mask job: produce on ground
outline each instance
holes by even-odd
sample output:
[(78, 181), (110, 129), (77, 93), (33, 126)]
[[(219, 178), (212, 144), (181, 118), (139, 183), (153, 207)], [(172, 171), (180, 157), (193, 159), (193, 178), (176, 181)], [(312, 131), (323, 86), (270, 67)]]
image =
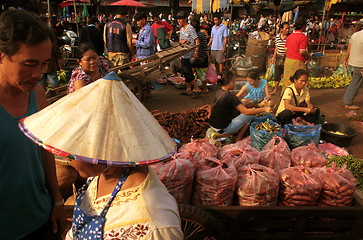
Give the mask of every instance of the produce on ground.
[(232, 162), (224, 162), (212, 157), (207, 157), (199, 162), (200, 164), (196, 171), (195, 178), (195, 182), (192, 200), (192, 204), (196, 206), (228, 206), (232, 205), (237, 179), (237, 171)]
[(297, 166), (284, 169), (279, 171), (280, 179), (280, 204), (286, 206), (312, 206), (317, 205), (317, 201), (319, 197), (322, 187), (322, 183), (313, 172), (314, 171), (310, 168), (302, 166)]
[(164, 112), (156, 110), (150, 112), (159, 123), (168, 133), (170, 137), (175, 138), (182, 142), (188, 142), (192, 138), (204, 138), (206, 131), (209, 127), (208, 116), (208, 111), (209, 107), (210, 106), (206, 105), (199, 108), (184, 111), (176, 113), (170, 113), (167, 111)]
[(353, 196), (354, 191), (355, 193), (356, 187), (356, 181), (352, 173), (348, 169), (342, 168), (337, 168), (333, 162), (333, 167), (325, 167), (317, 169), (317, 175), (319, 176), (322, 183), (322, 191), (318, 201), (318, 205), (323, 206), (350, 206), (352, 202)]
[(242, 165), (246, 165), (256, 163), (258, 163), (260, 158), (260, 152), (256, 149), (249, 145), (239, 148), (231, 144), (232, 145), (227, 145), (223, 147), (218, 150), (218, 158), (222, 160), (222, 161), (229, 162), (227, 161), (233, 162), (236, 167)]
[(242, 166), (237, 168), (238, 175), (237, 186), (237, 191), (238, 201), (240, 206), (275, 206), (278, 200), (279, 186), (279, 177), (277, 173), (273, 170), (264, 166), (257, 164), (249, 164), (246, 166)]
[(359, 113), (355, 115), (349, 117), (349, 120), (354, 121), (359, 121), (363, 122), (363, 113)]
[(332, 163), (336, 163), (336, 166), (341, 167), (345, 167), (350, 170), (356, 179), (357, 181), (357, 188), (363, 191), (363, 160), (359, 159), (352, 155), (347, 155), (343, 156), (333, 156), (328, 159), (328, 163), (327, 164), (328, 166), (332, 166)]
[(295, 125), (315, 125), (312, 123), (310, 123), (303, 119), (304, 118), (298, 117), (293, 119), (292, 120), (292, 124)]
[(193, 185), (193, 181), (195, 172), (195, 168), (193, 164), (190, 160), (186, 159), (184, 154), (180, 153), (176, 153), (174, 156), (160, 163), (151, 165), (155, 172), (158, 176), (161, 181), (165, 186), (169, 192), (175, 199), (179, 204), (189, 204), (191, 198)]
[(262, 129), (267, 131), (271, 133), (275, 133), (279, 131), (280, 131), (280, 125), (271, 125), (271, 124), (268, 119), (268, 121), (266, 122), (262, 122), (254, 126), (256, 127), (253, 127), (257, 130), (261, 130)]
[(333, 134), (342, 136), (346, 136), (347, 134), (337, 131), (328, 131), (328, 132)]
[(262, 113), (255, 114), (254, 117), (264, 117), (269, 115), (270, 114), (266, 112), (262, 112)]
[[(349, 85), (351, 78), (346, 78), (343, 76), (333, 76), (329, 77), (309, 77), (309, 87), (310, 89), (329, 88), (343, 88)], [(268, 84), (270, 87), (274, 87), (275, 83), (274, 81), (269, 81)], [(282, 84), (281, 81), (280, 84)]]
[(209, 139), (207, 138), (203, 138), (205, 139), (191, 139), (191, 142), (188, 143), (184, 145), (180, 148), (178, 152), (185, 154), (185, 157), (193, 162), (194, 166), (198, 166), (199, 165), (199, 161), (202, 160), (207, 157), (217, 157), (217, 147), (209, 143)]
[[(272, 137), (278, 136), (282, 137), (283, 134), (281, 126), (276, 123), (272, 121), (267, 120), (267, 121), (263, 123), (255, 122), (252, 123), (249, 128), (250, 132), (251, 141), (251, 145), (257, 149), (257, 150), (261, 151), (266, 144), (272, 139)], [(261, 128), (255, 129), (255, 125), (256, 127), (257, 125), (262, 126), (267, 126), (267, 130)], [(269, 131), (268, 130), (271, 130), (271, 132)]]
[(321, 167), (326, 166), (327, 160), (324, 155), (320, 152), (314, 143), (310, 143), (308, 146), (304, 146), (298, 147), (292, 150), (291, 155), (291, 159), (293, 167), (294, 166), (299, 166), (299, 165), (307, 167), (313, 167), (311, 168), (317, 167)]
[(282, 169), (283, 169), (287, 168), (291, 166), (291, 152), (287, 143), (283, 138), (279, 137), (273, 137), (265, 146), (261, 152), (260, 159), (260, 164), (261, 164), (267, 167), (271, 168), (277, 172)]

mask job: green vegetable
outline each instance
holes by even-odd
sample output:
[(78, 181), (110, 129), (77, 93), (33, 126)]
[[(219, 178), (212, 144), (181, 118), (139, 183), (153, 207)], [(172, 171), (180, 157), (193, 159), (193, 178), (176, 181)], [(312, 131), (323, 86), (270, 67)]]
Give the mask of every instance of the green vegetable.
[(362, 121), (363, 123), (363, 113), (359, 113), (359, 114), (349, 117), (349, 120), (354, 121)]
[(350, 170), (356, 179), (357, 181), (357, 188), (361, 190), (363, 190), (363, 160), (359, 159), (352, 155), (348, 155), (344, 156), (334, 156), (329, 158), (327, 166), (331, 166), (334, 161), (338, 167), (341, 167), (346, 166), (346, 168)]

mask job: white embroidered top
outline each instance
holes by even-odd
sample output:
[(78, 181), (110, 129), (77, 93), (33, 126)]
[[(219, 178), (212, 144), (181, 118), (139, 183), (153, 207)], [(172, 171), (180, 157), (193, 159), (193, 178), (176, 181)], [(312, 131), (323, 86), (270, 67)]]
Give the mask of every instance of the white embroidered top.
[[(106, 215), (103, 238), (105, 240), (114, 240), (118, 239), (127, 240), (131, 239), (144, 240), (154, 240), (158, 239), (169, 240), (179, 240), (183, 239), (183, 234), (181, 230), (178, 209), (175, 199), (170, 195), (165, 187), (161, 182), (150, 166), (149, 168), (149, 174), (139, 186), (122, 191), (119, 191), (112, 203)], [(96, 199), (98, 176), (90, 184), (84, 197), (81, 208), (89, 214), (95, 214), (99, 215), (109, 200), (110, 195), (106, 195)], [(73, 240), (72, 229), (67, 233), (66, 240)]]

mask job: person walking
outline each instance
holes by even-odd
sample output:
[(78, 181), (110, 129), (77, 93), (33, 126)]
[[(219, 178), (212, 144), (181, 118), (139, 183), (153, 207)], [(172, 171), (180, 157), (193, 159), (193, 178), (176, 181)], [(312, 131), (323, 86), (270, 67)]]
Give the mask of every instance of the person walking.
[(21, 118), (34, 114), (48, 105), (44, 89), (38, 84), (42, 74), (46, 69), (51, 58), (52, 44), (51, 32), (44, 22), (32, 13), (22, 10), (7, 10), (0, 15), (0, 140), (0, 209), (2, 216), (0, 220), (0, 227), (1, 239), (61, 239), (58, 234), (62, 233), (65, 227), (65, 220), (63, 210), (63, 199), (59, 190), (56, 176), (54, 155), (40, 148), (23, 134), (18, 125)]
[(349, 42), (345, 60), (344, 65), (349, 66), (352, 72), (352, 79), (350, 83), (346, 89), (345, 93), (343, 97), (344, 105), (345, 108), (354, 110), (358, 110), (361, 108), (357, 105), (354, 105), (353, 102), (359, 91), (359, 89), (363, 82), (363, 58), (362, 60), (363, 52), (363, 35), (362, 24), (359, 25), (360, 30), (352, 35)]
[(81, 29), (80, 33), (79, 42), (83, 43), (87, 42), (92, 44), (96, 49), (97, 55), (102, 56), (104, 52), (104, 46), (103, 37), (101, 32), (99, 29), (99, 20), (95, 17), (91, 17), (89, 20), (89, 24), (88, 26)]
[[(195, 50), (188, 53), (182, 56), (181, 62), (182, 66), (182, 71), (185, 78), (187, 89), (182, 95), (190, 95), (197, 94), (201, 92), (201, 90), (198, 86), (194, 76), (192, 66), (192, 62), (197, 61), (199, 56), (198, 55), (199, 48), (200, 42), (196, 31), (192, 25), (187, 22), (188, 15), (183, 11), (179, 11), (176, 17), (179, 25), (181, 26), (180, 33), (179, 43), (187, 45), (192, 47), (198, 45)], [(194, 89), (192, 91), (192, 85)]]
[(215, 24), (212, 28), (211, 34), (211, 38), (207, 46), (211, 46), (211, 63), (215, 65), (217, 73), (220, 74), (223, 72), (223, 69), (225, 61), (226, 48), (228, 35), (228, 28), (224, 24), (220, 24), (222, 23), (221, 18), (219, 14), (215, 14), (213, 18), (214, 24)]
[(286, 50), (286, 57), (284, 65), (284, 74), (283, 78), (282, 93), (286, 87), (290, 85), (290, 77), (294, 75), (294, 74), (298, 69), (302, 69), (307, 70), (306, 62), (310, 60), (311, 58), (310, 54), (309, 54), (307, 49), (308, 45), (308, 40), (307, 36), (303, 32), (306, 27), (306, 22), (304, 18), (298, 18), (295, 22), (294, 27), (295, 31), (286, 38), (286, 42), (285, 46)]
[(122, 65), (128, 63), (133, 54), (134, 50), (132, 43), (132, 32), (131, 25), (127, 23), (124, 19), (127, 13), (122, 12), (115, 15), (115, 19), (108, 21), (105, 27), (104, 34), (104, 39), (108, 52), (109, 56), (109, 60), (113, 63), (114, 66)]
[(274, 89), (271, 93), (271, 95), (277, 95), (278, 93), (278, 89), (280, 81), (284, 71), (284, 65), (286, 54), (285, 49), (286, 39), (289, 33), (289, 24), (286, 22), (282, 22), (279, 28), (280, 29), (280, 33), (276, 36), (275, 43), (275, 49), (274, 54), (272, 58), (272, 63), (276, 64), (275, 65), (275, 69), (274, 78), (275, 84)]

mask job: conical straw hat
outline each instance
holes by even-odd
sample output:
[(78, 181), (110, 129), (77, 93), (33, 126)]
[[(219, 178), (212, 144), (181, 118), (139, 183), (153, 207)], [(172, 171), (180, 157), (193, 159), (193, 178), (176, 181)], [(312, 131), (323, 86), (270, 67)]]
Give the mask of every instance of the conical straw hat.
[(169, 157), (176, 151), (176, 145), (166, 132), (148, 111), (118, 77), (112, 72), (106, 76), (62, 98), (53, 104), (34, 114), (20, 120), (19, 127), (26, 135), (36, 143), (52, 153), (68, 158), (91, 163), (123, 166), (144, 165), (154, 163)]

